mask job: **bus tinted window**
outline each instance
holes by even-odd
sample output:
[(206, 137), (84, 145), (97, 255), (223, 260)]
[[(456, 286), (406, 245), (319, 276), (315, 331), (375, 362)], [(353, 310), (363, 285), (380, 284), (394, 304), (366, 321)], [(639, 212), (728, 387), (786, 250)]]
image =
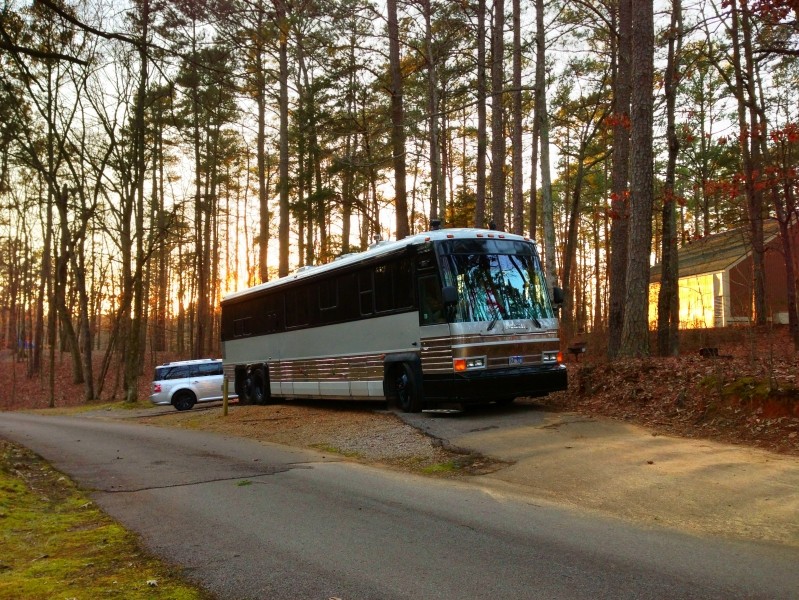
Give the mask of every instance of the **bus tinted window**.
[(398, 261), (376, 267), (374, 273), (375, 305), (376, 312), (385, 312), (409, 307), (413, 305), (413, 284), (411, 266), (410, 261)]
[(310, 318), (308, 287), (304, 286), (287, 291), (285, 308), (286, 318), (286, 328), (303, 326), (309, 324)]
[(358, 284), (360, 311), (362, 315), (368, 315), (374, 313), (373, 300), (373, 291), (372, 272), (371, 268), (358, 273)]
[(380, 265), (375, 268), (374, 273), (375, 309), (378, 312), (384, 312), (394, 309), (393, 284), (392, 270), (389, 265)]
[(333, 279), (331, 280), (324, 281), (319, 282), (318, 287), (319, 307), (321, 311), (328, 311), (336, 308), (338, 304), (338, 279)]

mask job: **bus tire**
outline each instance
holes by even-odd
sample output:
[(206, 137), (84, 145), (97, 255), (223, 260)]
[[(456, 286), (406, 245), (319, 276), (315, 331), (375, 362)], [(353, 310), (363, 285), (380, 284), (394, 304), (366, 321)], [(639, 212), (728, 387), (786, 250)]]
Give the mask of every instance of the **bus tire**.
[(261, 367), (254, 368), (250, 376), (250, 383), (249, 390), (252, 401), (252, 403), (259, 405), (264, 405), (269, 403), (269, 392), (267, 388), (267, 378), (264, 371)]
[(404, 412), (412, 413), (421, 412), (423, 403), (417, 376), (413, 368), (407, 363), (401, 363), (395, 372), (395, 383), (397, 403), (400, 409)]
[(251, 385), (251, 374), (245, 369), (236, 368), (234, 388), (240, 405), (247, 405), (252, 404)]

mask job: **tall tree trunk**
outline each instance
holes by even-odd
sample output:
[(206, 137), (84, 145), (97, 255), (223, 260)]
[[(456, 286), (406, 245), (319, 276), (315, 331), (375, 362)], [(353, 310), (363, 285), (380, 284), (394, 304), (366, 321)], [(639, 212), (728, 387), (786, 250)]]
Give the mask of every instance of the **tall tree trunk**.
[[(740, 9), (736, 3), (731, 12), (731, 34), (735, 80), (734, 90), (737, 101), (740, 141), (745, 193), (747, 204), (750, 240), (752, 247), (753, 290), (754, 298), (754, 322), (758, 325), (766, 324), (764, 254), (765, 250), (763, 242), (763, 209), (762, 194), (755, 179), (760, 177), (760, 156), (758, 136), (760, 135), (756, 107), (757, 103), (754, 89), (753, 72), (750, 68), (751, 42), (747, 9)], [(742, 57), (742, 50), (748, 56)]]
[(441, 152), (439, 134), (439, 119), (438, 114), (439, 110), (438, 86), (436, 70), (436, 58), (433, 53), (432, 28), (432, 4), (430, 0), (424, 0), (423, 5), (425, 24), (425, 49), (427, 68), (429, 127), (430, 142), (429, 149), (431, 182), (430, 197), (430, 222), (436, 219), (443, 220), (445, 198), (443, 193), (442, 178)]
[(266, 92), (266, 65), (264, 64), (265, 42), (263, 38), (264, 20), (264, 12), (260, 4), (257, 8), (257, 27), (255, 49), (255, 90), (257, 110), (257, 134), (256, 139), (259, 212), (259, 273), (261, 283), (269, 280), (268, 263), (268, 252), (270, 215), (268, 204), (268, 194), (266, 166)]
[(631, 50), (631, 30), (632, 0), (618, 0), (618, 29), (614, 83), (614, 101), (613, 134), (611, 215), (609, 281), (608, 330), (608, 357), (613, 358), (619, 353), (625, 309), (629, 220), (628, 183), (630, 147)]
[(476, 84), (477, 90), (477, 113), (478, 117), (477, 140), (476, 173), (476, 201), (474, 226), (482, 229), (485, 225), (485, 216), (486, 204), (485, 200), (486, 182), (487, 121), (486, 106), (486, 47), (485, 43), (486, 35), (485, 17), (486, 13), (486, 0), (478, 0), (477, 7), (477, 80)]
[[(529, 226), (529, 235), (531, 239), (537, 239), (538, 233), (538, 194), (537, 190), (538, 164), (538, 160), (539, 156), (538, 152), (540, 140), (540, 124), (537, 118), (533, 118), (531, 137), (532, 137), (531, 148), (530, 175), (530, 190), (529, 213), (530, 217)], [(537, 103), (537, 98), (538, 90), (536, 89), (534, 93), (534, 104)]]
[(555, 286), (557, 275), (555, 241), (554, 214), (550, 168), (549, 147), (549, 119), (547, 110), (545, 61), (546, 35), (544, 28), (544, 0), (536, 0), (536, 95), (535, 116), (540, 132), (540, 161), (541, 171), (542, 221), (544, 236), (544, 256), (546, 276), (550, 293)]
[(138, 238), (135, 243), (135, 260), (137, 267), (134, 275), (132, 263), (126, 266), (125, 275), (126, 295), (131, 299), (128, 304), (129, 316), (124, 361), (124, 381), (125, 401), (129, 403), (136, 402), (138, 398), (138, 382), (141, 365), (141, 354), (145, 348), (141, 328), (143, 309), (142, 261), (144, 261), (143, 242), (143, 223), (144, 181), (146, 169), (145, 146), (145, 108), (148, 78), (148, 45), (150, 10), (149, 0), (142, 3), (142, 30), (138, 45), (140, 68), (140, 75), (134, 111), (134, 123), (133, 132), (134, 156), (133, 175), (129, 192), (130, 198), (127, 202), (127, 214), (124, 218), (128, 228), (128, 240), (123, 244), (130, 245), (130, 222), (135, 216), (135, 228)]
[(287, 45), (288, 27), (285, 0), (273, 0), (276, 10), (276, 15), (280, 38), (279, 45), (279, 111), (280, 115), (279, 136), (279, 204), (280, 208), (278, 236), (279, 240), (279, 260), (278, 273), (279, 277), (287, 276), (289, 272), (289, 210), (289, 178), (288, 115), (288, 54)]
[(763, 226), (764, 204), (762, 187), (754, 179), (763, 180), (762, 168), (764, 161), (764, 155), (761, 149), (761, 140), (765, 141), (766, 131), (766, 121), (760, 120), (758, 110), (759, 105), (756, 88), (757, 76), (755, 70), (750, 13), (750, 8), (743, 2), (740, 11), (743, 40), (744, 63), (746, 72), (745, 81), (748, 99), (749, 118), (751, 126), (750, 136), (748, 140), (750, 147), (752, 174), (751, 183), (753, 187), (751, 214), (751, 227), (753, 251), (753, 270), (755, 323), (760, 326), (764, 326), (768, 319), (766, 303), (766, 289), (765, 250)]
[(389, 47), (389, 64), (391, 79), (391, 115), (392, 127), (391, 138), (393, 155), (396, 223), (396, 239), (401, 239), (410, 234), (408, 218), (406, 183), (405, 141), (406, 137), (404, 118), (403, 95), (403, 85), (400, 60), (399, 37), (399, 28), (397, 10), (397, 0), (387, 0)]
[(675, 179), (677, 158), (680, 146), (676, 131), (675, 116), (676, 95), (680, 77), (679, 70), (682, 42), (682, 19), (681, 0), (673, 0), (672, 7), (671, 25), (669, 30), (668, 55), (664, 86), (666, 102), (668, 160), (664, 185), (662, 213), (662, 234), (661, 281), (658, 300), (658, 329), (657, 338), (658, 354), (662, 356), (677, 355), (679, 351), (679, 321), (678, 264)]
[(491, 68), (492, 98), (491, 148), (492, 152), (491, 179), (492, 201), (492, 222), (495, 228), (505, 231), (505, 162), (506, 148), (504, 126), (503, 95), (504, 73), (504, 0), (494, 0), (494, 21), (492, 39)]
[(513, 126), (512, 133), (512, 201), (513, 215), (512, 232), (522, 236), (524, 229), (523, 166), (522, 162), (523, 154), (522, 133), (521, 46), (520, 0), (513, 0), (513, 41), (512, 78), (513, 82), (512, 103)]
[(66, 294), (68, 283), (68, 269), (72, 251), (71, 234), (69, 229), (68, 208), (68, 201), (69, 191), (65, 183), (56, 197), (56, 204), (59, 213), (60, 235), (59, 253), (56, 258), (55, 287), (54, 299), (56, 308), (61, 326), (62, 341), (69, 350), (72, 358), (73, 383), (83, 383), (84, 379), (77, 336), (72, 320), (71, 313), (66, 302)]
[(630, 189), (631, 201), (625, 312), (620, 353), (624, 356), (645, 356), (649, 354), (648, 294), (652, 235), (653, 181), (653, 93), (654, 47), (653, 0), (637, 0), (633, 3), (632, 20), (632, 47), (631, 140)]

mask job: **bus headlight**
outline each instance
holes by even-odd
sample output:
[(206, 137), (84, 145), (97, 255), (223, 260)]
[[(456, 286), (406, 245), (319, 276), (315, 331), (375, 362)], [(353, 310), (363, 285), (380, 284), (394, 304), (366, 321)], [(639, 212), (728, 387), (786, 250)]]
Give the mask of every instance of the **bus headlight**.
[(556, 351), (544, 351), (542, 354), (542, 362), (546, 364), (561, 363), (563, 362), (562, 355), (560, 351), (554, 350)]
[(469, 358), (458, 358), (453, 360), (454, 372), (461, 372), (465, 371), (485, 368), (485, 357), (471, 357)]

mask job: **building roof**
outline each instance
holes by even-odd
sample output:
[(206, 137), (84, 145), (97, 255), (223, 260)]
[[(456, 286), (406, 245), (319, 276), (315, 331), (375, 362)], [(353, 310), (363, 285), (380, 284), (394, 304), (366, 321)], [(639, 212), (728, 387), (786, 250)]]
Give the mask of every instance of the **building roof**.
[[(752, 250), (748, 225), (701, 238), (678, 248), (678, 270), (680, 278), (695, 275), (720, 272), (730, 267), (750, 254)], [(764, 234), (764, 242), (768, 243), (779, 234), (779, 225), (776, 219), (766, 219), (763, 224)], [(659, 263), (650, 268), (650, 282), (659, 282), (661, 277), (661, 264)]]

